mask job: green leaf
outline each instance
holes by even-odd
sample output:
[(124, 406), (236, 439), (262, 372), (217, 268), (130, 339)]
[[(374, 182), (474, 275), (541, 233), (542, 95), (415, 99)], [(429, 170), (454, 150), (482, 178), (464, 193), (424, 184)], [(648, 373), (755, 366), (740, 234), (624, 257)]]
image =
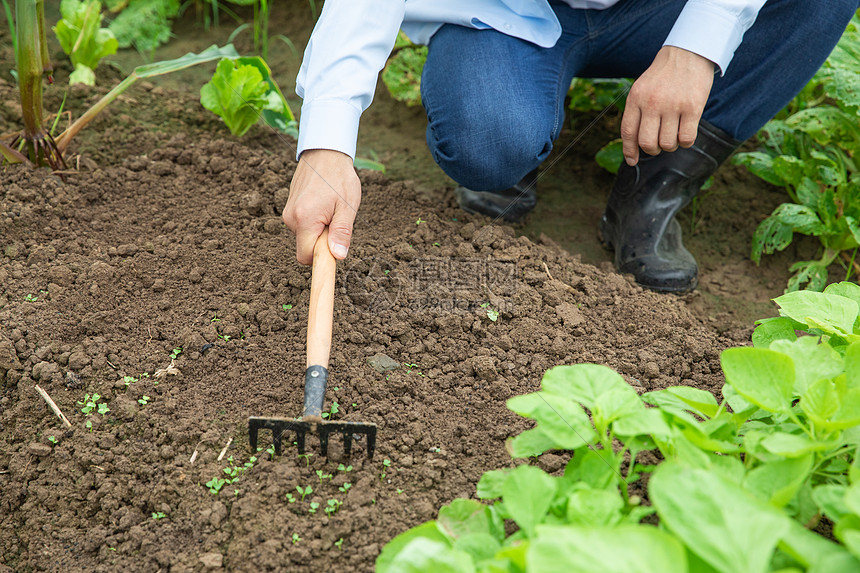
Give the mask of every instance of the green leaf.
[(591, 410), (595, 407), (597, 397), (607, 392), (616, 391), (624, 392), (636, 396), (635, 392), (617, 372), (605, 366), (594, 364), (579, 364), (575, 365), (556, 366), (545, 373), (542, 379), (542, 387), (544, 391), (578, 401)]
[(756, 348), (769, 348), (772, 343), (777, 340), (782, 340), (793, 341), (797, 339), (795, 330), (803, 327), (803, 325), (789, 318), (783, 317), (775, 317), (756, 321), (757, 326), (754, 331), (752, 337), (752, 342)]
[(618, 491), (611, 491), (603, 489), (595, 489), (588, 488), (575, 491), (567, 498), (566, 521), (572, 525), (591, 526), (615, 526), (621, 521), (624, 503)]
[(502, 494), (502, 486), (510, 470), (491, 470), (484, 473), (477, 484), (477, 497), (481, 499), (489, 499), (500, 498)]
[(622, 148), (622, 139), (615, 139), (600, 149), (594, 157), (599, 166), (613, 174), (617, 173), (621, 164), (624, 160)]
[(612, 431), (615, 435), (627, 438), (646, 435), (661, 439), (666, 439), (671, 435), (672, 431), (665, 419), (662, 412), (656, 409), (644, 409), (632, 414), (626, 415), (617, 420), (612, 423)]
[(449, 544), (449, 539), (438, 529), (436, 521), (429, 521), (410, 529), (396, 536), (384, 546), (376, 561), (376, 571), (379, 573), (392, 573), (400, 569), (390, 569), (394, 560), (406, 547), (411, 542), (417, 539), (423, 539), (443, 545)]
[(859, 304), (860, 304), (860, 285), (846, 281), (835, 283), (828, 285), (823, 292), (827, 295), (838, 295), (853, 300)]
[(268, 83), (268, 90), (265, 97), (267, 102), (262, 111), (263, 120), (268, 125), (278, 131), (296, 138), (298, 138), (297, 123), (286, 99), (274, 79), (267, 63), (260, 56), (236, 58), (236, 60), (240, 66), (245, 65), (253, 66), (259, 71), (264, 82)]
[(855, 483), (846, 489), (843, 500), (847, 508), (856, 515), (860, 516), (860, 483)]
[(829, 519), (835, 523), (842, 519), (845, 515), (851, 512), (845, 501), (846, 492), (848, 488), (846, 486), (833, 484), (826, 484), (815, 487), (812, 493), (813, 499), (820, 510)]
[(769, 571), (769, 562), (778, 542), (790, 527), (790, 519), (756, 498), (739, 486), (708, 470), (686, 468), (674, 462), (665, 462), (654, 472), (649, 483), (649, 494), (663, 525), (678, 536), (692, 551), (720, 573), (764, 573)]
[(781, 460), (762, 464), (750, 471), (744, 481), (744, 486), (760, 499), (769, 503), (775, 507), (782, 508), (789, 504), (812, 471), (814, 460), (812, 454), (798, 458)]
[(569, 489), (578, 485), (583, 485), (595, 489), (604, 489), (614, 484), (618, 476), (616, 467), (618, 462), (612, 452), (601, 450), (594, 450), (589, 448), (578, 450), (565, 468), (563, 482)]
[(783, 203), (777, 207), (771, 216), (775, 218), (783, 224), (787, 226), (791, 227), (792, 231), (814, 236), (818, 236), (824, 233), (826, 228), (819, 218), (817, 212), (813, 209), (806, 206), (789, 203)]
[(860, 389), (860, 340), (849, 345), (845, 350), (844, 363), (844, 368), (846, 375), (846, 384), (848, 389)]
[(793, 227), (783, 222), (776, 217), (774, 213), (758, 225), (753, 235), (753, 244), (751, 254), (751, 259), (758, 264), (762, 253), (769, 254), (785, 249), (791, 242), (793, 238)]
[(673, 386), (660, 391), (650, 392), (643, 395), (643, 399), (650, 404), (663, 407), (670, 406), (690, 411), (704, 418), (711, 418), (717, 414), (719, 406), (713, 394), (707, 391), (685, 386)]
[(805, 414), (815, 423), (822, 426), (839, 411), (839, 397), (835, 385), (829, 380), (823, 379), (811, 384), (801, 396), (800, 405)]
[(842, 373), (844, 369), (843, 361), (839, 354), (826, 344), (821, 344), (817, 336), (803, 336), (792, 342), (782, 340), (776, 341), (770, 345), (770, 349), (784, 354), (792, 358), (795, 369), (794, 393), (801, 396), (813, 382), (822, 378), (832, 378)]
[(827, 450), (839, 446), (839, 441), (824, 441), (812, 440), (804, 435), (792, 434), (785, 432), (774, 432), (762, 439), (760, 443), (763, 448), (769, 452), (777, 455), (789, 458), (796, 458), (804, 456), (810, 453)]
[(780, 315), (789, 317), (801, 323), (821, 328), (828, 333), (844, 334), (852, 332), (860, 310), (858, 302), (849, 298), (834, 294), (805, 291), (787, 293), (773, 300), (780, 306)]
[(99, 0), (62, 0), (60, 7), (63, 17), (53, 29), (65, 53), (69, 55), (75, 70), (70, 77), (70, 84), (81, 83), (88, 85), (94, 85), (95, 78), (94, 71), (103, 57), (117, 53), (118, 43), (110, 29), (101, 28), (101, 4)]
[(138, 51), (145, 54), (150, 52), (170, 39), (171, 35), (171, 19), (177, 16), (180, 8), (178, 0), (134, 0), (109, 23), (109, 28), (115, 35), (121, 48), (133, 47)]
[(223, 59), (219, 63), (212, 79), (201, 88), (201, 102), (204, 107), (222, 118), (234, 136), (242, 136), (261, 118), (263, 108), (268, 104), (266, 96), (268, 87), (258, 69), (251, 65), (242, 65), (233, 60)]
[(628, 525), (610, 528), (604, 527), (580, 527), (543, 525), (538, 528), (538, 537), (530, 545), (527, 554), (525, 572), (530, 573), (682, 573), (688, 572), (684, 548), (672, 535), (653, 527)]
[(441, 508), (437, 519), (437, 525), (447, 536), (453, 540), (469, 534), (484, 534), (491, 535), (500, 541), (504, 538), (504, 529), (502, 523), (494, 523), (488, 507), (478, 501), (466, 499), (456, 499), (450, 504)]
[(377, 560), (376, 571), (380, 573), (425, 573), (429, 571), (436, 573), (476, 573), (475, 563), (469, 554), (453, 548), (450, 544), (431, 540), (425, 537), (417, 537), (408, 542), (384, 567), (379, 566), (381, 557)]
[(541, 453), (549, 449), (574, 449), (596, 441), (597, 435), (592, 425), (579, 403), (573, 400), (549, 393), (544, 391), (510, 398), (507, 402), (508, 408), (520, 415), (538, 420), (538, 427), (513, 438), (510, 443), (520, 452), (531, 449), (546, 448), (535, 453)]
[(557, 480), (536, 467), (525, 465), (520, 465), (508, 475), (503, 485), (502, 499), (506, 509), (511, 517), (530, 538), (534, 536), (536, 525), (542, 522), (552, 503), (557, 489)]
[(721, 364), (727, 381), (739, 394), (752, 403), (771, 412), (787, 413), (791, 405), (795, 375), (793, 362), (788, 356), (768, 349), (742, 347), (728, 349), (721, 354)]
[(745, 153), (738, 153), (733, 159), (734, 165), (745, 165), (750, 172), (769, 183), (779, 186), (786, 186), (786, 181), (781, 178), (775, 171), (773, 167), (774, 157), (768, 154), (763, 152), (749, 152)]
[[(479, 563), (482, 561), (492, 559), (501, 547), (499, 540), (487, 533), (472, 533), (461, 536), (455, 540), (453, 545), (454, 549), (470, 555), (475, 563)], [(478, 570), (483, 572), (483, 569)]]

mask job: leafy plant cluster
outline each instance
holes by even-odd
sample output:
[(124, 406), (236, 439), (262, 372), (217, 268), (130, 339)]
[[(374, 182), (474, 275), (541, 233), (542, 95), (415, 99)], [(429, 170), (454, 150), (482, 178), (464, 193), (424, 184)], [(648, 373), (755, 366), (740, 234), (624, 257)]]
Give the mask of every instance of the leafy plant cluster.
[(237, 482), (243, 474), (252, 468), (258, 459), (256, 456), (251, 456), (248, 461), (240, 465), (234, 459), (232, 455), (227, 459), (228, 465), (222, 470), (226, 477), (215, 477), (205, 484), (209, 489), (210, 493), (214, 495), (218, 495), (223, 487)]
[(95, 70), (102, 58), (116, 53), (119, 45), (118, 40), (110, 29), (101, 27), (102, 15), (100, 0), (61, 0), (60, 7), (62, 18), (53, 29), (63, 50), (70, 58), (75, 68), (69, 79), (70, 84), (82, 83), (88, 85), (95, 85)]
[[(711, 393), (684, 385), (639, 395), (611, 368), (588, 364), (555, 367), (544, 375), (541, 391), (509, 399), (508, 408), (537, 422), (535, 427), (509, 440), (506, 447), (514, 458), (530, 458), (551, 450), (570, 450), (573, 455), (562, 476), (555, 477), (532, 465), (486, 472), (477, 484), (477, 497), (492, 504), (461, 498), (439, 510), (438, 518), (399, 535), (384, 548), (376, 563), (379, 573), (406, 571), (475, 573), (556, 572), (685, 572), (718, 573), (811, 572), (846, 573), (860, 570), (860, 390), (860, 286), (842, 282), (821, 293), (801, 290), (778, 297), (781, 317), (760, 321), (753, 338), (754, 346), (728, 349), (720, 357), (726, 380), (719, 403)], [(835, 523), (833, 541), (811, 531), (825, 516)]]
[(854, 259), (860, 239), (860, 178), (856, 161), (860, 147), (860, 19), (855, 15), (839, 43), (820, 71), (778, 118), (769, 122), (758, 134), (764, 148), (760, 151), (738, 154), (734, 160), (767, 182), (784, 188), (792, 201), (779, 205), (758, 227), (754, 235), (751, 257), (758, 264), (762, 255), (783, 250), (792, 243), (795, 233), (817, 237), (821, 244), (820, 258), (793, 264), (789, 269), (795, 273), (789, 280), (787, 292), (804, 288), (821, 291), (827, 282), (828, 268), (837, 260), (847, 268), (846, 281), (858, 268)]

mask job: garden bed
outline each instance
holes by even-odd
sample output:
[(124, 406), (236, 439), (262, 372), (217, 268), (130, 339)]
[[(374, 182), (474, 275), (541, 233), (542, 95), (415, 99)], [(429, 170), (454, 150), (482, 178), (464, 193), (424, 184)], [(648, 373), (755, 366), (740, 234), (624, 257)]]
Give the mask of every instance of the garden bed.
[[(749, 340), (751, 321), (731, 319), (732, 306), (712, 302), (720, 294), (764, 303), (769, 293), (731, 285), (731, 278), (748, 270), (741, 253), (709, 243), (717, 255), (736, 258), (734, 271), (703, 275), (709, 294), (657, 295), (614, 273), (607, 260), (595, 267), (564, 250), (546, 235), (499, 225), (458, 211), (449, 193), (362, 172), (364, 195), (349, 259), (339, 267), (328, 405), (340, 405), (333, 419), (375, 422), (380, 426), (376, 456), (367, 461), (362, 443), (350, 461), (333, 445), (331, 457), (299, 458), (288, 445), (281, 457), (249, 451), (246, 423), (248, 415), (297, 415), (301, 408), (309, 270), (295, 262), (295, 241), (279, 219), (295, 164), (292, 143), (258, 125), (245, 140), (220, 139), (225, 132), (191, 95), (144, 83), (94, 123), (95, 133), (77, 144), (82, 172), (59, 176), (15, 166), (0, 171), (0, 499), (0, 571), (195, 571), (220, 565), (229, 570), (370, 571), (382, 546), (399, 532), (432, 518), (442, 504), (471, 495), (483, 471), (512, 465), (503, 442), (529, 425), (505, 407), (506, 398), (538, 390), (542, 374), (553, 365), (593, 362), (616, 368), (640, 392), (682, 383), (717, 392), (722, 385), (718, 353)], [(585, 156), (569, 167), (601, 197), (607, 176)], [(19, 124), (14, 85), (0, 81), (3, 132)], [(232, 466), (243, 468), (253, 454), (257, 462), (214, 495), (205, 484)], [(33, 387), (38, 383), (70, 418), (72, 429), (64, 429)], [(97, 393), (110, 412), (85, 416), (79, 403)], [(759, 185), (733, 168), (714, 187)], [(563, 469), (566, 458), (548, 453), (534, 462), (551, 473)], [(72, 91), (76, 111), (104, 89)], [(400, 366), (384, 373), (374, 368), (383, 354)], [(174, 354), (178, 374), (155, 378)], [(302, 500), (295, 487), (315, 490)]]

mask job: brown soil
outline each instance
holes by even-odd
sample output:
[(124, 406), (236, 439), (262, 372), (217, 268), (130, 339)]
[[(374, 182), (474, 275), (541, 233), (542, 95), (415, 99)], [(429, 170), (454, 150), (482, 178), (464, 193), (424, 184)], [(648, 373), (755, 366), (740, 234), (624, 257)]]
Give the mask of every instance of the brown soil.
[[(0, 172), (0, 506), (0, 571), (201, 571), (220, 562), (229, 571), (371, 571), (380, 548), (396, 534), (434, 516), (439, 506), (459, 496), (471, 497), (481, 472), (511, 464), (503, 442), (529, 425), (505, 408), (506, 398), (538, 389), (542, 373), (554, 365), (596, 361), (619, 370), (640, 392), (683, 383), (718, 392), (722, 383), (718, 352), (748, 340), (752, 322), (737, 319), (733, 299), (763, 303), (782, 288), (767, 291), (736, 249), (734, 236), (723, 245), (711, 233), (751, 233), (748, 208), (708, 214), (699, 228), (705, 248), (736, 259), (731, 267), (703, 264), (702, 291), (682, 297), (653, 294), (614, 273), (606, 258), (593, 267), (534, 230), (492, 225), (458, 211), (443, 184), (394, 182), (374, 173), (361, 173), (365, 192), (349, 261), (340, 265), (328, 404), (339, 403), (337, 419), (378, 423), (378, 454), (369, 462), (359, 441), (353, 460), (343, 460), (335, 443), (329, 456), (300, 459), (292, 449), (273, 459), (263, 451), (255, 465), (215, 496), (204, 485), (230, 465), (216, 458), (231, 438), (227, 453), (240, 468), (250, 457), (246, 424), (248, 415), (297, 415), (301, 409), (309, 271), (294, 261), (294, 241), (278, 217), (295, 164), (292, 143), (259, 126), (240, 142), (230, 139), (216, 119), (200, 109), (193, 92), (146, 84), (129, 91), (75, 147), (81, 171), (61, 179), (47, 172), (9, 166)], [(740, 170), (728, 169), (720, 177), (708, 202), (721, 197), (733, 208), (762, 189)], [(608, 177), (585, 154), (569, 164), (595, 202), (602, 195)], [(0, 133), (20, 125), (14, 86), (0, 80)], [(73, 428), (65, 431), (33, 388), (39, 383), (69, 417)], [(79, 402), (98, 392), (111, 411), (84, 416)], [(71, 109), (80, 110), (106, 88), (72, 90)], [(399, 369), (380, 374), (367, 361), (380, 352), (400, 363)], [(567, 456), (547, 453), (535, 462), (549, 471), (560, 471)], [(178, 375), (153, 378), (179, 346)], [(285, 495), (310, 484), (314, 494), (290, 504)], [(405, 163), (413, 157), (394, 144), (385, 152)], [(331, 498), (344, 503), (330, 518), (322, 511)], [(754, 199), (765, 213), (774, 198)], [(412, 109), (396, 117), (417, 123)], [(353, 464), (352, 472), (337, 471), (338, 463)]]

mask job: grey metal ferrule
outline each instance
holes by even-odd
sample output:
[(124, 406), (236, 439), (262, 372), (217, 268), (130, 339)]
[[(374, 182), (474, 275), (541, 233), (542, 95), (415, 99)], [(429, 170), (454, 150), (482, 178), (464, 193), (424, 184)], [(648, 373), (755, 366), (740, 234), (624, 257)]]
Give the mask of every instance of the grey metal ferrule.
[(312, 416), (319, 417), (322, 412), (328, 376), (328, 370), (321, 366), (315, 365), (307, 368), (305, 376), (304, 401), (304, 406), (303, 417)]

